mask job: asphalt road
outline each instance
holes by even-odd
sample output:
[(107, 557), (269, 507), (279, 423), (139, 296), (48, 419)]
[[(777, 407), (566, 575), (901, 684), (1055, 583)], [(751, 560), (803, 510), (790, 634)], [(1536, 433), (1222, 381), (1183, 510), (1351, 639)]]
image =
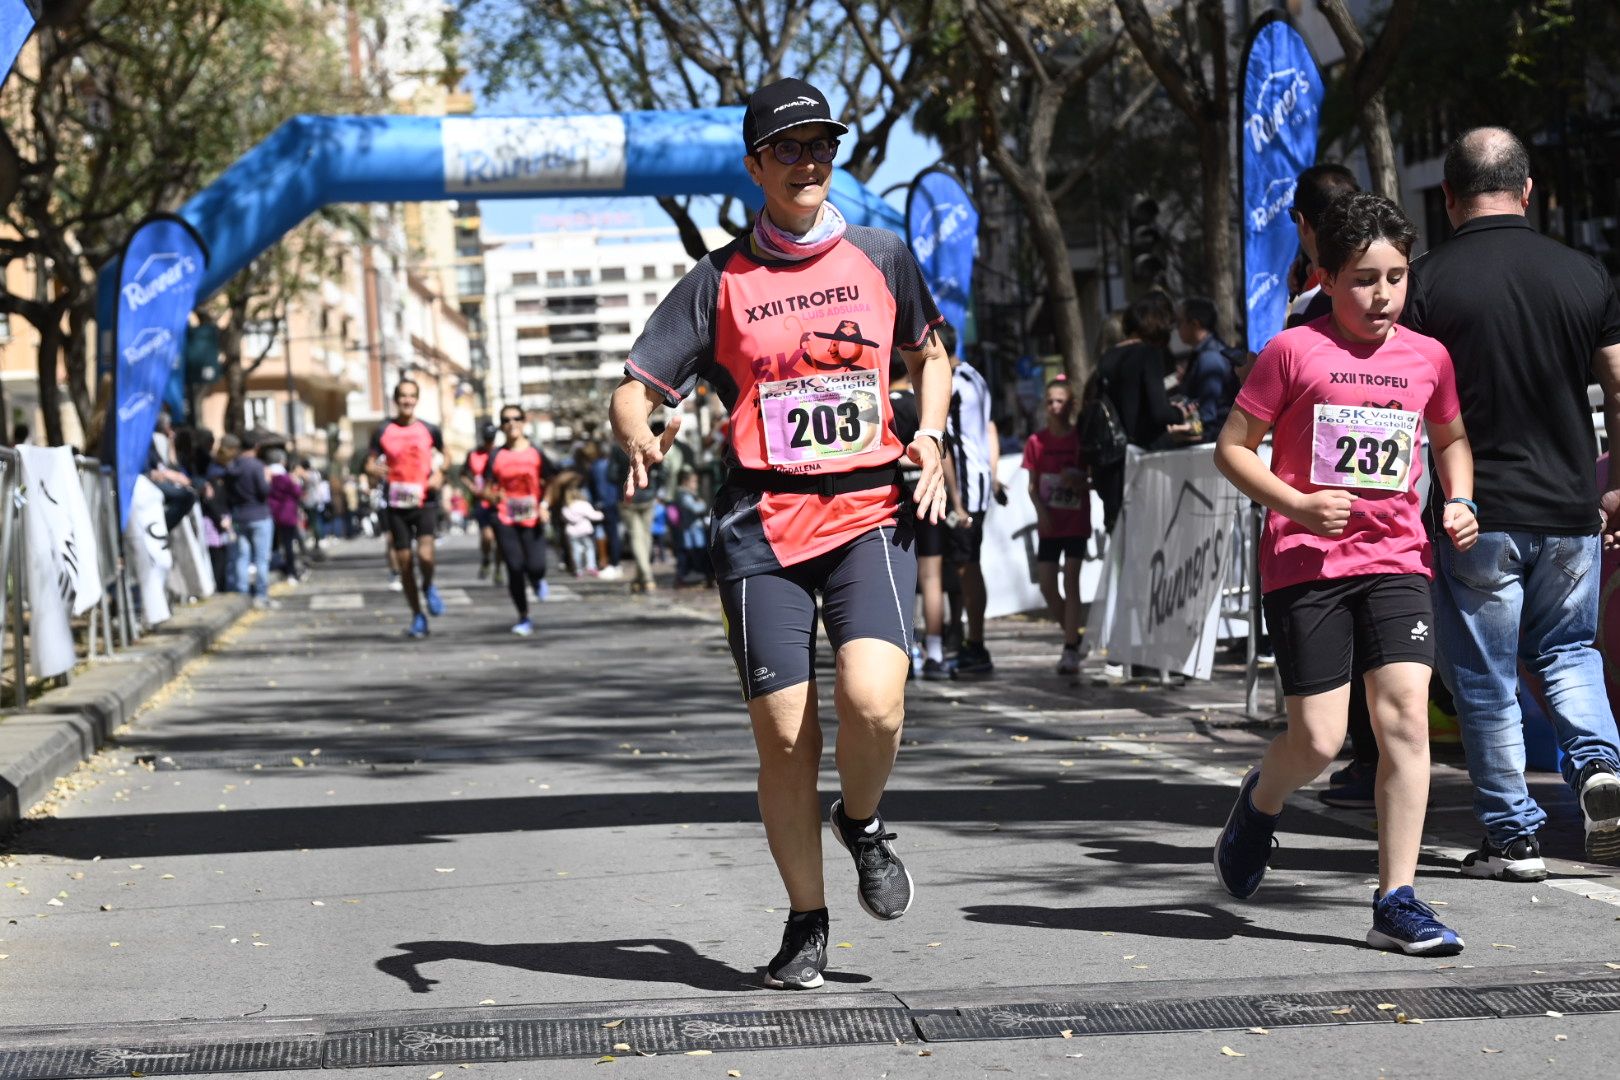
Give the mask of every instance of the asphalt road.
[[(276, 610), (251, 616), (166, 690), (50, 811), (12, 837), (0, 880), (0, 1025), (95, 1025), (181, 1017), (302, 1016), (414, 1008), (685, 998), (743, 1009), (779, 939), (787, 905), (757, 825), (750, 742), (712, 592), (632, 598), (608, 583), (559, 583), (554, 601), (536, 607), (537, 636), (515, 640), (505, 591), (477, 581), (468, 540), (447, 544), (441, 581), (451, 605), (425, 642), (405, 640), (403, 600), (387, 590), (377, 541), (345, 544)], [(1371, 988), (1420, 973), (1620, 961), (1619, 874), (1562, 860), (1551, 883), (1522, 887), (1460, 878), (1452, 857), (1469, 841), (1465, 776), (1438, 768), (1434, 833), (1418, 886), (1469, 942), (1446, 967), (1365, 947), (1375, 861), (1370, 817), (1322, 810), (1303, 792), (1285, 818), (1269, 884), (1252, 902), (1232, 901), (1213, 884), (1209, 847), (1263, 735), (1232, 725), (1233, 684), (1103, 690), (1057, 678), (1050, 633), (1032, 621), (1001, 620), (991, 635), (1002, 675), (987, 684), (917, 684), (909, 697), (906, 742), (884, 810), (920, 890), (914, 910), (894, 924), (872, 921), (857, 908), (848, 856), (826, 844), (834, 939), (828, 991), (883, 991), (974, 1004), (1001, 989), (1274, 976), (1307, 991), (1326, 980)], [(1294, 1029), (1263, 1036), (1228, 1032), (751, 1052), (614, 1061), (610, 1067), (650, 1076), (801, 1076), (1155, 1075), (1522, 1075), (1611, 1068), (1620, 1016), (1596, 1016)], [(584, 1060), (477, 1065), (502, 1077), (598, 1075), (604, 1066)], [(824, 790), (829, 803), (837, 785), (828, 754)], [(1572, 803), (1555, 811), (1567, 834)]]

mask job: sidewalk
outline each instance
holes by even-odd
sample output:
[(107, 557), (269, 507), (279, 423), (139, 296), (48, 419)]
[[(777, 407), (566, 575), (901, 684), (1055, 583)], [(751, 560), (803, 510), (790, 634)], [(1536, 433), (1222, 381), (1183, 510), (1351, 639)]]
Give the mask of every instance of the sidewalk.
[[(472, 541), (454, 538), (440, 563), (448, 610), (425, 643), (404, 640), (405, 605), (387, 586), (378, 541), (342, 545), (310, 582), (215, 653), (193, 663), (50, 818), (24, 825), (0, 871), (0, 1026), (74, 1025), (79, 1039), (115, 1036), (114, 1023), (179, 1018), (297, 1017), (376, 1028), (399, 1010), (462, 1010), (439, 1019), (484, 1023), (506, 1006), (593, 1002), (652, 1017), (779, 1007), (759, 989), (758, 969), (776, 950), (787, 908), (757, 822), (751, 746), (712, 592), (628, 598), (622, 585), (558, 580), (532, 640), (512, 639), (506, 590), (475, 581)], [(999, 677), (985, 684), (912, 683), (905, 744), (884, 809), (920, 891), (905, 919), (880, 924), (858, 911), (846, 853), (826, 844), (834, 946), (826, 991), (797, 995), (791, 1009), (913, 1010), (964, 1017), (1014, 1004), (1148, 997), (1207, 999), (1218, 985), (1277, 995), (1435, 985), (1467, 977), (1477, 986), (1618, 975), (1602, 964), (1620, 962), (1620, 873), (1559, 858), (1545, 886), (1515, 886), (1458, 877), (1453, 857), (1476, 840), (1461, 768), (1437, 767), (1432, 830), (1419, 888), (1470, 943), (1447, 964), (1382, 954), (1364, 946), (1375, 861), (1370, 816), (1327, 810), (1303, 792), (1285, 817), (1270, 879), (1255, 901), (1236, 902), (1213, 886), (1209, 846), (1266, 734), (1242, 724), (1234, 678), (1170, 689), (1076, 687), (1053, 673), (1052, 635), (1033, 621), (998, 620), (990, 637)], [(853, 1075), (981, 1075), (991, 1062), (1022, 1072), (1071, 1075), (1080, 1064), (1125, 1072), (1192, 1053), (1195, 1075), (1228, 1066), (1222, 1044), (1247, 1053), (1246, 1075), (1290, 1076), (1338, 1066), (1346, 1049), (1385, 1046), (1360, 1027), (1093, 1037), (1071, 1039), (848, 1045), (830, 1052), (782, 1049), (614, 1065), (712, 1076), (818, 1075), (834, 1061)], [(1410, 1076), (1466, 1050), (1470, 1071), (1600, 1062), (1620, 1035), (1620, 1017), (1569, 1015), (1556, 1048), (1546, 1019), (1376, 1027), (1404, 1050), (1363, 1059)], [(1537, 781), (1553, 817), (1552, 855), (1579, 856), (1573, 800)], [(584, 1075), (595, 1055), (499, 1065), (501, 1076)], [(823, 790), (832, 799), (832, 716), (824, 709), (829, 746)]]

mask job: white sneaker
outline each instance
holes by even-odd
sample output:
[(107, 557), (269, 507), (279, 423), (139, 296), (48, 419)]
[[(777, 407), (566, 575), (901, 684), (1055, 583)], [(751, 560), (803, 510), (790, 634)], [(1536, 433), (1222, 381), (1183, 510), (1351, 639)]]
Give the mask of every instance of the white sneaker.
[(621, 571), (619, 567), (615, 565), (602, 568), (598, 571), (598, 578), (608, 580), (618, 580), (621, 576)]

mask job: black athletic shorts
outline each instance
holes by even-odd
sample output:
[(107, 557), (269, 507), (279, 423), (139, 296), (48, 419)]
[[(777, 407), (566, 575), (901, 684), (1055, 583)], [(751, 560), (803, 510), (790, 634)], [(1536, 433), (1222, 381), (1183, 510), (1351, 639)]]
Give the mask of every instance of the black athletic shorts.
[(943, 522), (931, 523), (914, 514), (913, 519), (913, 529), (916, 557), (941, 557), (945, 555), (948, 547), (948, 530)]
[(495, 506), (479, 502), (474, 504), (472, 515), (474, 520), (480, 528), (494, 528), (498, 521), (498, 512)]
[(408, 550), (416, 538), (424, 537), (433, 538), (437, 530), (437, 503), (429, 502), (421, 506), (407, 509), (390, 508), (385, 511), (388, 530), (391, 536), (392, 549), (396, 551)]
[(1434, 667), (1433, 620), (1429, 581), (1419, 574), (1375, 574), (1297, 584), (1264, 594), (1263, 609), (1272, 636), (1285, 695), (1305, 696), (1331, 691), (1374, 669), (1396, 662), (1412, 662)]
[(1060, 556), (1079, 561), (1085, 557), (1088, 538), (1079, 536), (1070, 537), (1038, 538), (1036, 562), (1056, 563), (1060, 561)]
[(813, 679), (817, 620), (816, 593), (820, 592), (827, 636), (835, 652), (846, 642), (864, 637), (888, 641), (908, 655), (912, 642), (913, 607), (916, 588), (916, 559), (911, 529), (904, 525), (878, 527), (836, 549), (797, 565), (720, 584), (726, 634), (736, 663), (745, 701)]
[(985, 511), (970, 513), (970, 522), (948, 529), (945, 554), (948, 561), (959, 565), (979, 562), (984, 531)]

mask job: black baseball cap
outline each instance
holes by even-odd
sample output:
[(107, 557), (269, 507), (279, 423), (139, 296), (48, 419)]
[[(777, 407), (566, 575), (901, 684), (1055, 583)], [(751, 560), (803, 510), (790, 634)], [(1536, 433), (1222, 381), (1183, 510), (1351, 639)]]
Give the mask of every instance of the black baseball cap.
[(781, 132), (806, 123), (821, 123), (831, 126), (840, 134), (848, 133), (848, 127), (833, 117), (826, 98), (818, 89), (802, 79), (785, 78), (757, 89), (749, 98), (743, 124), (743, 138), (749, 151), (755, 150)]

